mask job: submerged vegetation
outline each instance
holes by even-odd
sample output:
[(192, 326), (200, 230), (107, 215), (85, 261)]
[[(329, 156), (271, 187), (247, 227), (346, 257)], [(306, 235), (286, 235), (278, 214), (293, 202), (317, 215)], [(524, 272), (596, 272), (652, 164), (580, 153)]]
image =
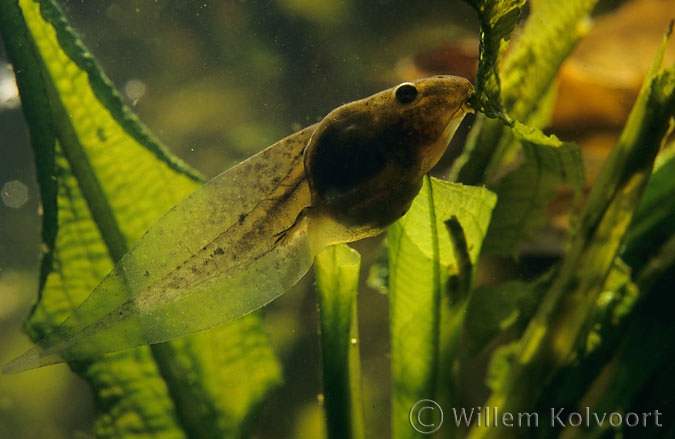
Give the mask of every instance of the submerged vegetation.
[[(92, 386), (96, 408), (93, 430), (96, 437), (330, 437), (420, 437), (434, 429), (437, 438), (522, 438), (667, 438), (675, 434), (668, 405), (675, 383), (666, 366), (674, 360), (675, 325), (671, 323), (675, 266), (674, 146), (669, 135), (675, 113), (675, 69), (667, 40), (672, 28), (658, 30), (664, 40), (652, 46), (654, 60), (645, 69), (638, 97), (601, 164), (589, 166), (588, 153), (594, 148), (579, 133), (589, 119), (570, 123), (560, 103), (579, 83), (579, 71), (564, 61), (591, 29), (590, 15), (597, 6), (595, 0), (470, 0), (446, 4), (476, 16), (481, 36), (472, 106), (479, 112), (454, 163), (426, 179), (408, 214), (389, 228), (385, 240), (356, 244), (363, 255), (345, 245), (333, 246), (315, 258), (318, 321), (299, 300), (290, 299), (288, 313), (251, 314), (220, 328), (159, 344), (68, 364)], [(31, 136), (43, 209), (42, 244), (46, 250), (40, 268), (40, 298), (24, 328), (34, 341), (50, 331), (86, 297), (133, 244), (164, 212), (202, 184), (204, 178), (168, 151), (128, 108), (141, 100), (145, 86), (138, 81), (124, 84), (121, 98), (52, 0), (19, 0), (0, 3), (0, 31), (16, 75)], [(261, 81), (281, 85), (286, 75), (298, 82), (332, 64), (318, 57), (348, 52), (342, 23), (359, 20), (350, 2), (330, 2), (330, 12), (301, 1), (283, 1), (271, 13), (253, 1), (249, 12), (233, 1), (216, 11), (226, 17), (233, 46), (249, 38), (245, 51), (220, 49), (221, 57), (244, 57)], [(292, 107), (305, 108), (303, 126), (313, 123), (319, 100), (348, 100), (334, 95), (341, 87), (313, 82), (304, 93), (254, 94), (255, 85), (239, 70), (224, 80), (236, 83), (217, 104), (225, 119), (256, 119), (250, 107), (268, 107), (284, 121), (278, 125), (250, 122), (220, 133), (220, 119), (184, 108), (170, 121), (196, 119), (200, 140), (175, 137), (182, 145), (198, 144), (210, 135), (235, 146), (230, 153), (235, 161), (283, 136), (286, 112)], [(344, 59), (351, 67), (341, 78), (358, 98), (381, 84), (411, 79), (385, 77), (368, 63), (383, 63), (374, 44), (367, 49), (372, 59)], [(424, 33), (419, 47), (406, 47), (410, 54), (434, 44), (454, 44), (468, 34), (445, 28)], [(284, 35), (256, 34), (255, 38), (237, 31), (247, 13), (261, 21), (272, 20)], [(204, 43), (188, 40), (189, 31), (177, 42), (175, 55), (194, 67), (188, 47), (217, 46), (215, 37), (204, 31)], [(460, 59), (455, 45), (441, 53), (456, 54), (433, 64), (435, 70), (415, 59), (415, 69), (437, 74)], [(218, 80), (189, 85), (197, 101), (207, 101)], [(322, 50), (304, 42), (301, 28), (313, 22)], [(285, 58), (278, 54), (302, 42), (308, 59)], [(320, 336), (306, 341), (291, 334), (304, 323)], [(462, 409), (496, 425), (478, 426), (478, 420), (456, 421)], [(266, 38), (284, 37), (276, 56), (262, 43)], [(367, 297), (363, 278), (387, 296)], [(666, 7), (662, 0), (639, 0), (645, 9)], [(536, 414), (537, 423), (517, 425), (522, 413)], [(211, 5), (205, 2), (194, 15), (209, 14)], [(596, 84), (591, 98), (596, 99), (605, 84)], [(371, 313), (389, 318), (366, 323)], [(111, 17), (122, 13), (118, 6), (105, 11)], [(131, 23), (119, 30), (131, 36)], [(240, 106), (240, 98), (257, 104)]]

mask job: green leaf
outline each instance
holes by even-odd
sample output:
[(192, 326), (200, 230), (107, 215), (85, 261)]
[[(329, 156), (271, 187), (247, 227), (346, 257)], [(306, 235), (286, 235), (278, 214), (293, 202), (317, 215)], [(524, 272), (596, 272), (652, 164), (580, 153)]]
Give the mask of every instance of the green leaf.
[[(541, 389), (559, 368), (569, 363), (579, 349), (585, 346), (597, 303), (626, 235), (627, 230), (639, 203), (652, 170), (653, 163), (664, 136), (675, 113), (675, 67), (655, 72), (655, 67), (646, 81), (619, 140), (608, 159), (588, 197), (566, 254), (543, 301), (520, 341), (513, 361), (495, 381), (495, 390), (484, 405), (498, 408), (502, 412), (522, 412), (530, 409), (540, 393), (531, 389)], [(472, 430), (472, 438), (504, 437), (508, 433), (499, 426), (495, 428)], [(659, 66), (665, 49), (665, 41), (654, 65)]]
[[(662, 398), (672, 394), (672, 377), (670, 373), (670, 367), (674, 359), (675, 345), (675, 327), (672, 323), (672, 310), (675, 306), (675, 298), (672, 293), (673, 284), (672, 279), (668, 282), (662, 285), (657, 294), (652, 295), (644, 302), (640, 304), (639, 310), (629, 322), (629, 327), (611, 359), (598, 377), (592, 384), (582, 400), (584, 405), (591, 407), (591, 411), (597, 413), (620, 413), (637, 412), (636, 407), (650, 408), (642, 411), (650, 414), (646, 425), (648, 437), (656, 437), (663, 429), (668, 427), (664, 411), (660, 406), (654, 406), (650, 396), (660, 393)], [(591, 424), (589, 429), (585, 429), (583, 434), (570, 435), (571, 439), (604, 438), (609, 437), (615, 429), (608, 425)], [(671, 426), (661, 437), (672, 437), (673, 430)], [(657, 422), (655, 415), (657, 410), (661, 415)]]
[(503, 54), (506, 49), (512, 33), (517, 24), (526, 0), (466, 0), (477, 12), (481, 30), (481, 36), (479, 50), (479, 63), (474, 93), (471, 103), (473, 107), (490, 117), (498, 117), (504, 120), (507, 116), (502, 113), (503, 109), (501, 98), (501, 89), (499, 73), (499, 65)]
[[(28, 332), (34, 340), (49, 332), (81, 302), (141, 234), (172, 206), (200, 185), (199, 177), (167, 152), (124, 105), (94, 61), (68, 26), (58, 8), (50, 1), (22, 0), (0, 4), (0, 27), (16, 72), (26, 116), (31, 130), (44, 209), (43, 240), (48, 252), (43, 259), (40, 298), (27, 325)], [(250, 316), (220, 329), (168, 343), (105, 356), (93, 361), (72, 362), (71, 366), (90, 383), (94, 391), (97, 411), (95, 433), (104, 437), (235, 437), (242, 434), (245, 422), (270, 387), (279, 382), (280, 370), (258, 317)]]
[[(672, 310), (674, 306), (672, 266), (675, 259), (675, 239), (666, 244), (660, 256), (666, 264), (660, 267), (657, 277), (644, 283), (642, 278), (635, 284), (629, 280), (630, 270), (627, 266), (618, 264), (612, 269), (598, 303), (596, 327), (588, 336), (596, 341), (593, 351), (562, 371), (563, 379), (556, 379), (555, 387), (544, 391), (554, 396), (555, 400), (545, 402), (546, 407), (587, 407), (594, 413), (621, 413), (636, 412), (636, 407), (652, 407), (649, 399), (663, 400), (659, 393), (670, 393), (668, 365), (672, 363), (674, 355), (675, 325), (672, 325)], [(613, 429), (611, 425), (591, 424), (589, 428), (573, 432), (569, 439), (603, 438)], [(543, 437), (550, 437), (555, 433), (543, 431)], [(652, 418), (644, 427), (651, 427), (655, 425)], [(660, 437), (671, 437), (667, 431)], [(651, 437), (653, 431), (647, 430)]]
[[(638, 296), (637, 288), (630, 278), (630, 268), (616, 260), (598, 298), (593, 315), (589, 317), (590, 331), (583, 346), (578, 349), (575, 362), (565, 367), (547, 384), (535, 406), (528, 408), (529, 412), (545, 414), (553, 407), (573, 407), (580, 401), (588, 402), (584, 394), (601, 373), (619, 346)], [(495, 340), (509, 342), (496, 349), (489, 364), (486, 383), (493, 392), (499, 392), (504, 385), (503, 376), (517, 359), (519, 345), (517, 341), (522, 335), (549, 287), (555, 271), (551, 271), (531, 282), (514, 281), (491, 287), (480, 287), (474, 293), (467, 313), (465, 341), (471, 357), (495, 345)], [(549, 428), (550, 422), (540, 417), (540, 432), (537, 437), (555, 437), (554, 429)]]
[(517, 120), (530, 124), (533, 115), (548, 109), (539, 108), (542, 98), (548, 93), (560, 66), (576, 44), (590, 29), (589, 16), (598, 0), (570, 0), (563, 2), (552, 0), (532, 0), (530, 13), (516, 44), (514, 44), (504, 60), (502, 71), (503, 103), (510, 116)]
[[(463, 273), (466, 264), (457, 251), (458, 247), (464, 247), (472, 265), (475, 265), (495, 201), (495, 196), (484, 188), (464, 186), (427, 178), (420, 193), (406, 215), (389, 229), (388, 236), (390, 260), (390, 324), (393, 390), (392, 403), (392, 428), (396, 438), (413, 437), (416, 433), (409, 423), (409, 412), (417, 401), (424, 399), (449, 398), (436, 390), (439, 374), (439, 362), (446, 362), (452, 352), (441, 352), (439, 336), (448, 341), (458, 334), (439, 334), (439, 329), (447, 324), (457, 332), (461, 326), (461, 320), (442, 323), (441, 304), (450, 302), (458, 313), (453, 317), (461, 316), (466, 303), (466, 296), (452, 303), (453, 292), (446, 289), (452, 277), (471, 277), (471, 273)], [(450, 241), (445, 222), (453, 218), (460, 224), (466, 245), (459, 245)]]
[(315, 266), (320, 322), (324, 395), (324, 403), (328, 437), (338, 439), (365, 438), (362, 401), (360, 362), (358, 343), (357, 299), (361, 258), (358, 252), (345, 244), (341, 244), (328, 247), (316, 256)]
[(522, 332), (534, 313), (539, 302), (550, 283), (550, 276), (545, 276), (532, 282), (513, 281), (494, 286), (482, 286), (473, 291), (471, 301), (467, 309), (466, 322), (466, 337), (465, 344), (468, 350), (468, 354), (472, 356), (476, 354), (498, 335), (508, 333), (518, 336), (522, 335)]
[(675, 233), (675, 199), (672, 195), (675, 191), (675, 181), (672, 177), (675, 173), (675, 157), (671, 150), (670, 154), (652, 174), (639, 208), (631, 225), (623, 254), (624, 259), (639, 273), (656, 249), (666, 240)]
[[(497, 1), (481, 3), (482, 8), (477, 8), (483, 33), (482, 46), (490, 56), (480, 56), (479, 72), (489, 72), (488, 80), (478, 81), (479, 107), (487, 113), (479, 116), (469, 138), (465, 151), (455, 164), (452, 173), (454, 179), (469, 184), (487, 183), (498, 195), (498, 203), (484, 251), (510, 254), (516, 251), (518, 245), (546, 221), (545, 208), (562, 184), (571, 185), (578, 195), (584, 180), (580, 153), (574, 144), (561, 142), (555, 137), (546, 137), (537, 129), (546, 125), (554, 101), (553, 84), (558, 68), (578, 40), (588, 29), (588, 15), (595, 5), (596, 0), (576, 0), (565, 2), (546, 0), (532, 1), (531, 11), (518, 39), (500, 61), (506, 39), (504, 33), (509, 26), (503, 26), (502, 34), (489, 31), (492, 24), (488, 19), (511, 13), (516, 5)], [(500, 118), (487, 120), (486, 116)]]
[(575, 194), (580, 195), (584, 182), (583, 166), (580, 150), (575, 144), (560, 141), (556, 136), (545, 136), (540, 130), (527, 127), (517, 121), (513, 128), (513, 133), (521, 144), (525, 161), (518, 168), (501, 179), (494, 189), (498, 195), (498, 202), (493, 215), (493, 219), (485, 241), (484, 252), (507, 254), (514, 254), (523, 240), (529, 238), (530, 233), (545, 225), (547, 206), (564, 184), (572, 188)]
[[(517, 41), (513, 43), (503, 58), (499, 75), (501, 81), (487, 82), (488, 86), (501, 83), (500, 95), (503, 106), (501, 113), (508, 115), (507, 120), (516, 120), (540, 129), (545, 123), (553, 101), (550, 97), (550, 90), (559, 67), (579, 39), (588, 29), (588, 16), (598, 0), (572, 0), (563, 2), (554, 0), (537, 0), (531, 2), (531, 11)], [(468, 184), (493, 183), (503, 174), (503, 167), (513, 163), (518, 146), (509, 128), (499, 120), (489, 120), (484, 117), (479, 117), (473, 129), (464, 154), (457, 161), (453, 172), (461, 182)], [(495, 47), (501, 43), (501, 36), (484, 33), (484, 37), (500, 40), (483, 43), (489, 47)], [(481, 62), (490, 63), (485, 69), (495, 69), (496, 64), (488, 59), (481, 58)], [(485, 90), (485, 95), (493, 99), (498, 90)], [(491, 9), (484, 7), (480, 12), (480, 18)], [(502, 2), (496, 0), (488, 4), (498, 5)], [(493, 102), (488, 107), (498, 105)]]

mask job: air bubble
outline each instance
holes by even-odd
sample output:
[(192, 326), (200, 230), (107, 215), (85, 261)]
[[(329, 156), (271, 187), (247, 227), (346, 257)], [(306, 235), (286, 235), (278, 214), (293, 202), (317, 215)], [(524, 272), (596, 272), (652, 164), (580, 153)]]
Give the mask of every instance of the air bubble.
[(0, 197), (5, 205), (12, 208), (21, 208), (28, 200), (28, 187), (23, 183), (17, 180), (13, 180), (4, 184), (0, 192)]
[(125, 84), (124, 89), (125, 95), (132, 101), (132, 105), (136, 105), (139, 101), (146, 93), (146, 85), (141, 81), (137, 79), (131, 79)]

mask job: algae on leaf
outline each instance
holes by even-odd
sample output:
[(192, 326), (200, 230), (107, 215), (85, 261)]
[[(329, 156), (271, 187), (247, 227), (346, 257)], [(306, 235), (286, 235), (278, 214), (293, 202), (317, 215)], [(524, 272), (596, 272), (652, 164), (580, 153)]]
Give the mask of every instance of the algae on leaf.
[(482, 34), (480, 39), (479, 56), (479, 63), (476, 81), (476, 92), (472, 99), (472, 105), (482, 113), (489, 117), (497, 117), (505, 119), (509, 116), (503, 113), (499, 67), (502, 56), (508, 45), (512, 33), (517, 25), (526, 2), (525, 0), (503, 0), (499, 1), (483, 0), (466, 0), (477, 12)]
[[(59, 9), (50, 1), (21, 0), (0, 3), (0, 28), (16, 72), (25, 114), (31, 130), (44, 209), (43, 242), (48, 250), (42, 263), (40, 299), (26, 327), (32, 338), (37, 339), (55, 327), (82, 301), (134, 242), (168, 209), (199, 186), (200, 180), (196, 173), (166, 152), (124, 105), (94, 61), (68, 26)], [(226, 327), (173, 342), (107, 355), (96, 360), (72, 362), (71, 366), (93, 386), (97, 408), (95, 434), (106, 437), (217, 437), (242, 435), (244, 422), (268, 390), (280, 380), (280, 371), (258, 317), (249, 316)]]

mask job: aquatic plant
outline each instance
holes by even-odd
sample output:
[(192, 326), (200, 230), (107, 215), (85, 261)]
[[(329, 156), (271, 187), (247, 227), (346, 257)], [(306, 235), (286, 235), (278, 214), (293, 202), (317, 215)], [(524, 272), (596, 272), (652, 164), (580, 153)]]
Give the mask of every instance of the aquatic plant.
[[(618, 142), (580, 209), (570, 208), (572, 229), (559, 262), (537, 278), (474, 287), (473, 282), (481, 258), (491, 254), (517, 255), (518, 249), (546, 220), (546, 207), (561, 187), (571, 187), (579, 202), (585, 185), (579, 147), (544, 134), (557, 69), (584, 33), (595, 1), (533, 1), (528, 17), (520, 24), (524, 0), (469, 1), (478, 14), (482, 32), (479, 69), (472, 103), (480, 113), (462, 156), (455, 163), (451, 177), (461, 184), (428, 178), (409, 212), (388, 230), (386, 257), (379, 264), (390, 300), (391, 390), (391, 429), (394, 438), (420, 437), (419, 429), (439, 427), (441, 437), (550, 437), (561, 434), (553, 406), (566, 410), (562, 423), (575, 423), (569, 412), (626, 414), (659, 410), (647, 394), (661, 378), (672, 388), (673, 378), (664, 378), (664, 365), (672, 360), (673, 326), (669, 321), (674, 256), (672, 153), (666, 148), (656, 169), (654, 163), (675, 112), (675, 68), (659, 69), (665, 41)], [(0, 2), (0, 29), (16, 73), (24, 112), (30, 128), (44, 210), (42, 239), (46, 250), (40, 271), (40, 298), (25, 327), (32, 339), (40, 339), (73, 310), (160, 215), (201, 184), (203, 178), (169, 153), (127, 108), (51, 0)], [(271, 349), (259, 316), (255, 313), (214, 330), (160, 344), (69, 363), (72, 369), (90, 383), (96, 399), (95, 435), (102, 437), (245, 437), (263, 400), (281, 381), (281, 366)], [(371, 437), (363, 411), (356, 298), (360, 258), (354, 249), (341, 244), (321, 254), (316, 261), (327, 437)], [(490, 355), (486, 396), (479, 405), (502, 414), (539, 413), (539, 428), (519, 429), (500, 422), (490, 427), (455, 426), (451, 408), (468, 407), (461, 395), (463, 372), (482, 355)], [(625, 423), (616, 428), (608, 421), (565, 430), (565, 437), (609, 437), (614, 431), (629, 432)], [(431, 400), (446, 411), (443, 426), (438, 418), (420, 418), (411, 410), (422, 400)], [(649, 437), (667, 437), (673, 427), (650, 424)], [(521, 28), (516, 42), (509, 42), (515, 27)]]

